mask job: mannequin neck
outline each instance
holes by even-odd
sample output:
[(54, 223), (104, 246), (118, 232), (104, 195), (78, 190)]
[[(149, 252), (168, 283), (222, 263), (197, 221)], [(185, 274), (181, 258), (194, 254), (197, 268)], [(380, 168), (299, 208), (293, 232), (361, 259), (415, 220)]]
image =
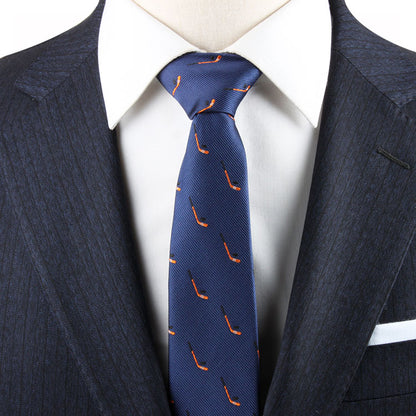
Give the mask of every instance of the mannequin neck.
[(213, 52), (226, 48), (259, 23), (290, 0), (202, 0), (132, 0), (154, 17), (169, 27), (186, 40), (200, 49)]

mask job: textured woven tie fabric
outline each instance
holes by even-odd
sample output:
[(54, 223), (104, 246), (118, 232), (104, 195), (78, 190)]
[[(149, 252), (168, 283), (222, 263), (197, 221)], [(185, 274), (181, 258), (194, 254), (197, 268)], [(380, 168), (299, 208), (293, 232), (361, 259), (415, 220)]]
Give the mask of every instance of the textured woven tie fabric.
[(187, 148), (178, 178), (171, 242), (169, 281), (169, 388), (173, 414), (187, 416), (252, 416), (258, 414), (258, 387), (259, 353), (250, 229), (247, 172), (245, 151), (234, 121), (234, 114), (239, 104), (261, 74), (255, 66), (236, 54), (226, 53), (214, 56), (206, 53), (188, 53), (174, 60), (159, 73), (158, 80), (182, 106), (192, 122)]

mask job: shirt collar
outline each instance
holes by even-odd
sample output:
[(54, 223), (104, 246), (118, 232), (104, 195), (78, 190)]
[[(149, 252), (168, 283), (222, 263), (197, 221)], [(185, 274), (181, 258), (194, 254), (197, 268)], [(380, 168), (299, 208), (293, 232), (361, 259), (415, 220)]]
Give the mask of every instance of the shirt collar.
[[(237, 53), (247, 59), (255, 65), (291, 100), (316, 128), (318, 124), (329, 69), (331, 38), (331, 21), (329, 8), (327, 0), (292, 0), (268, 17), (223, 51), (214, 51)], [(145, 11), (131, 0), (107, 0), (104, 10), (99, 33), (98, 53), (100, 77), (109, 127), (113, 130), (122, 117), (137, 100), (160, 70), (173, 59), (185, 53), (194, 51), (205, 52), (185, 40)]]

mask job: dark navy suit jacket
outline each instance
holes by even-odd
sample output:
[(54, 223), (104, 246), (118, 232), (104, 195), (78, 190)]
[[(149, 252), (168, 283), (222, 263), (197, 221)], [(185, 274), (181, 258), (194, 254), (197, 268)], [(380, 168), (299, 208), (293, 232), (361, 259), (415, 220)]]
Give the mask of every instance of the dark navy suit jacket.
[[(142, 272), (133, 237), (115, 132), (108, 129), (100, 83), (97, 59), (98, 30), (105, 0), (101, 0), (93, 14), (78, 26), (46, 42), (0, 60), (0, 415), (169, 415), (169, 402), (149, 333), (141, 281)], [(263, 413), (267, 416), (416, 415), (416, 341), (366, 347), (376, 323), (416, 319), (416, 242), (412, 242), (416, 224), (416, 54), (386, 41), (363, 27), (350, 13), (342, 0), (330, 0), (333, 19), (332, 56), (307, 216), (280, 354)]]

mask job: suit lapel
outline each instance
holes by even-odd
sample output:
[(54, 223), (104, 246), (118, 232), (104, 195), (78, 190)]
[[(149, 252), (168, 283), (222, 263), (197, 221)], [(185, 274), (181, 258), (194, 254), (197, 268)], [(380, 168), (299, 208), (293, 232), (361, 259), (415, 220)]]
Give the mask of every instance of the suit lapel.
[(115, 134), (108, 129), (100, 86), (97, 58), (97, 41), (99, 24), (104, 2), (101, 1), (94, 13), (79, 26), (48, 42), (40, 55), (16, 81), (17, 92), (13, 105), (18, 116), (4, 126), (0, 157), (7, 188), (21, 224), (21, 232), (33, 258), (45, 296), (101, 414), (135, 414), (139, 415), (170, 414), (161, 375), (152, 346), (147, 326), (143, 293), (139, 281), (140, 275), (126, 201)]
[[(416, 121), (404, 113), (409, 92), (415, 97), (416, 87), (415, 55), (387, 42), (365, 29), (351, 15), (342, 1), (336, 0), (331, 3), (333, 18), (333, 47), (329, 79), (325, 98), (320, 135), (305, 226), (280, 354), (265, 408), (265, 415), (334, 415), (343, 398), (368, 344), (369, 339), (398, 273), (415, 231), (415, 158)], [(398, 93), (403, 77), (407, 78), (405, 93)], [(401, 166), (388, 158), (389, 153), (405, 163)]]

